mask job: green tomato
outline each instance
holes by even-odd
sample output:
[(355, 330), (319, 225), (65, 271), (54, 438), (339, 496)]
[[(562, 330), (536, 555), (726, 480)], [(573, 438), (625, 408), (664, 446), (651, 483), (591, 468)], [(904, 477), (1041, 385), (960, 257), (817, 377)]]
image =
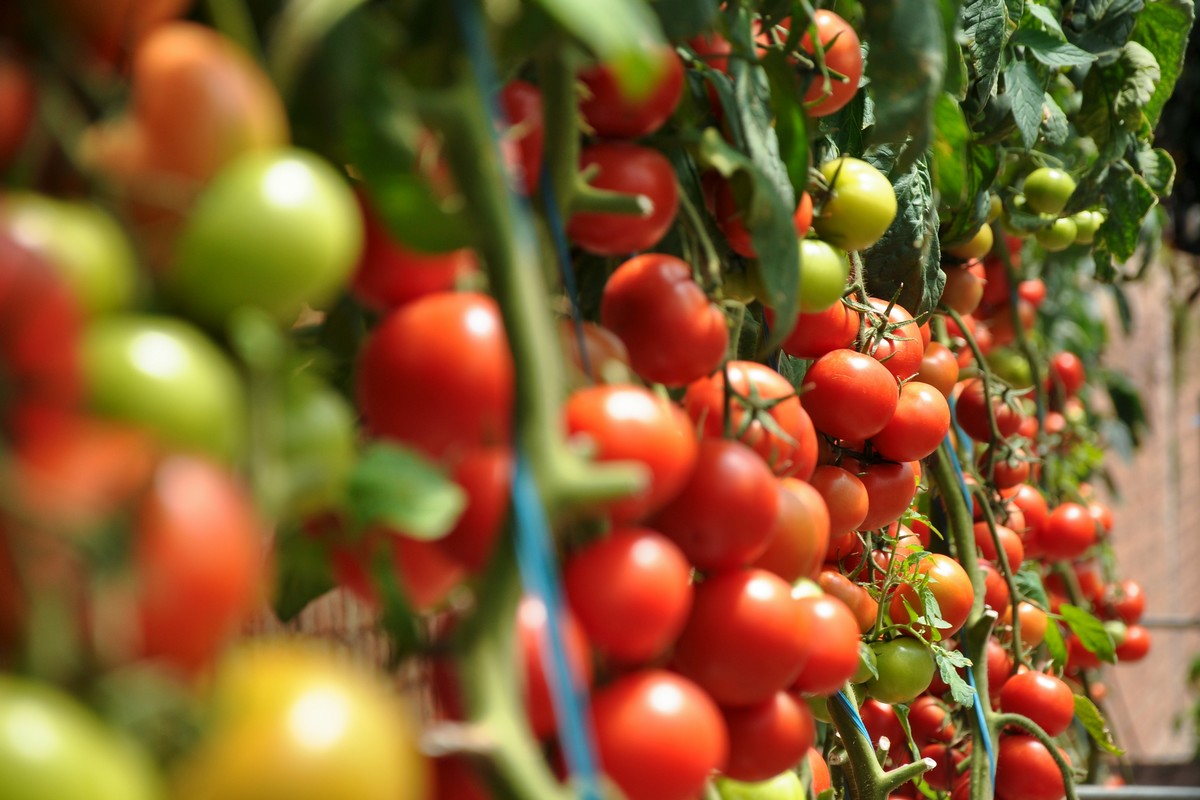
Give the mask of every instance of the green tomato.
[(1055, 220), (1049, 225), (1036, 231), (1035, 236), (1039, 244), (1046, 250), (1050, 252), (1059, 252), (1071, 246), (1076, 241), (1077, 231), (1075, 223), (1071, 218), (1063, 217)]
[(199, 330), (178, 318), (126, 314), (95, 319), (85, 332), (80, 349), (90, 408), (101, 415), (133, 423), (149, 429), (168, 445), (208, 454), (229, 463), (240, 453), (244, 437), (246, 417), (244, 394), (237, 371), (220, 349)]
[(1082, 244), (1092, 244), (1096, 233), (1103, 221), (1103, 217), (1098, 211), (1087, 210), (1076, 213), (1071, 218), (1076, 227), (1075, 243)]
[(878, 670), (877, 660), (873, 649), (864, 643), (860, 643), (860, 664), (858, 669), (850, 681), (855, 684), (861, 684), (866, 682), (874, 677)]
[(986, 221), (989, 224), (994, 222), (1002, 216), (1004, 210), (1002, 201), (999, 195), (991, 194), (989, 200), (989, 209)]
[(817, 313), (827, 309), (840, 300), (845, 290), (849, 272), (849, 264), (846, 254), (823, 241), (812, 239), (803, 239), (800, 243), (800, 258), (799, 307), (803, 313)]
[(147, 759), (137, 749), (108, 730), (99, 719), (72, 698), (49, 686), (0, 674), (0, 800), (155, 800), (162, 797), (162, 789)]
[(92, 316), (128, 308), (137, 288), (137, 260), (125, 232), (107, 211), (91, 203), (62, 201), (32, 193), (16, 193), (5, 196), (0, 212), (0, 227), (10, 232), (15, 240), (41, 256), (58, 270), (71, 288), (84, 312)]
[(1015, 389), (1020, 390), (1030, 388), (1033, 384), (1031, 368), (1027, 359), (1019, 352), (1010, 348), (996, 348), (988, 353), (985, 358), (993, 373), (1005, 381)]
[(827, 697), (819, 695), (804, 696), (804, 698), (814, 718), (820, 721), (828, 723), (832, 723), (832, 716), (829, 710)]
[(284, 433), (283, 454), (287, 470), (289, 508), (300, 516), (307, 516), (335, 506), (341, 498), (356, 456), (355, 414), (340, 394), (312, 376), (301, 374), (294, 377), (287, 386), (284, 409)]
[(326, 162), (304, 150), (288, 149), (247, 153), (223, 169), (199, 198), (179, 241), (176, 260), (168, 277), (168, 288), (180, 305), (204, 323), (219, 325), (238, 307), (253, 306), (263, 309), (281, 323), (291, 323), (305, 303), (319, 306), (332, 298), (351, 275), (362, 245), (362, 221), (352, 193), (340, 174)]
[(927, 689), (932, 680), (936, 666), (934, 658), (925, 645), (913, 638), (902, 636), (873, 646), (879, 676), (867, 682), (867, 691), (878, 701), (889, 704), (906, 703), (910, 702)]
[(1023, 192), (1029, 208), (1036, 213), (1057, 215), (1062, 211), (1076, 186), (1074, 179), (1064, 171), (1049, 167), (1041, 167), (1031, 172), (1025, 179), (1023, 186)]
[(714, 782), (720, 800), (805, 800), (805, 791), (799, 777), (791, 771), (786, 771), (765, 781), (757, 782), (743, 782), (724, 777), (717, 778)]
[(971, 239), (958, 245), (946, 248), (946, 253), (966, 261), (982, 258), (991, 251), (993, 244), (993, 232), (990, 225), (984, 223)]
[(890, 226), (897, 212), (897, 202), (894, 190), (884, 174), (866, 162), (850, 157), (840, 157), (822, 165), (820, 169), (830, 186), (830, 193), (813, 225), (819, 237), (823, 240), (846, 251), (862, 250), (878, 241)]

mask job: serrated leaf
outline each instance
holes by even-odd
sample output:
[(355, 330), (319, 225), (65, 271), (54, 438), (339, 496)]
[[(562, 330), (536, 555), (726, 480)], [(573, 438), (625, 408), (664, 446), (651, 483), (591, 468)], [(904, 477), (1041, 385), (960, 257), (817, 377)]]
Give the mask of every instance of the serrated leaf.
[(439, 539), (451, 530), (466, 506), (466, 493), (425, 457), (416, 452), (393, 444), (375, 443), (365, 451), (351, 474), (348, 491), (348, 508), (358, 528), (383, 526), (410, 537), (423, 540)]
[(1092, 67), (1083, 84), (1081, 106), (1076, 122), (1082, 133), (1092, 136), (1099, 148), (1101, 161), (1110, 161), (1120, 157), (1130, 141), (1147, 129), (1143, 108), (1152, 99), (1155, 83), (1159, 80), (1160, 70), (1154, 56), (1139, 43), (1129, 42), (1109, 64)]
[(915, 153), (922, 153), (930, 139), (931, 117), (934, 103), (941, 91), (946, 67), (945, 31), (939, 5), (928, 0), (892, 0), (864, 5), (864, 37), (871, 45), (871, 57), (867, 60), (866, 72), (871, 82), (871, 93), (875, 101), (875, 124), (870, 138), (874, 142), (900, 142), (911, 138), (915, 144)]
[(1167, 151), (1159, 148), (1147, 148), (1137, 153), (1137, 168), (1150, 187), (1160, 198), (1164, 198), (1172, 193), (1176, 170), (1176, 166), (1172, 157)]
[(1092, 701), (1086, 695), (1074, 694), (1075, 714), (1094, 741), (1107, 752), (1116, 756), (1123, 756), (1126, 752), (1115, 744), (1107, 721)]
[(1005, 93), (1010, 101), (1013, 118), (1020, 133), (1025, 149), (1031, 149), (1037, 140), (1042, 118), (1042, 102), (1045, 94), (1041, 81), (1031, 65), (1025, 61), (1018, 60), (1013, 62), (1004, 70)]
[(1046, 140), (1053, 145), (1062, 145), (1066, 143), (1070, 134), (1069, 122), (1064, 112), (1050, 94), (1046, 93), (1043, 99), (1043, 108), (1046, 113), (1043, 122), (1043, 130)]
[(966, 709), (972, 708), (975, 701), (975, 689), (958, 673), (957, 668), (962, 667), (970, 668), (971, 662), (964, 655), (961, 659), (955, 657), (955, 651), (948, 651), (939, 647), (934, 647), (933, 652), (938, 671), (942, 679), (950, 688), (954, 701)]
[(1011, 40), (1012, 44), (1022, 45), (1040, 62), (1052, 68), (1089, 64), (1096, 59), (1095, 54), (1083, 50), (1044, 30), (1023, 27)]
[(1031, 0), (1025, 5), (1025, 13), (1039, 22), (1050, 32), (1056, 34), (1060, 37), (1065, 36), (1059, 20), (1055, 13), (1049, 8)]
[(1097, 232), (1096, 239), (1113, 258), (1120, 262), (1129, 260), (1137, 246), (1143, 218), (1158, 203), (1155, 193), (1143, 178), (1135, 173), (1127, 162), (1119, 161), (1111, 167), (1102, 186), (1102, 195), (1108, 208), (1119, 209), (1120, 213), (1110, 214)]
[(1099, 55), (1111, 54), (1124, 46), (1144, 5), (1144, 0), (1076, 0), (1069, 22), (1064, 27), (1068, 40), (1080, 48)]
[(1131, 38), (1155, 54), (1161, 73), (1153, 94), (1143, 109), (1152, 127), (1157, 125), (1163, 108), (1170, 97), (1181, 73), (1187, 48), (1188, 36), (1195, 19), (1194, 3), (1190, 0), (1157, 0), (1145, 7), (1139, 15)]
[(976, 96), (985, 101), (994, 93), (1000, 70), (1001, 58), (1006, 38), (1008, 14), (1003, 0), (967, 0), (962, 9), (962, 26), (965, 39), (963, 43), (975, 88)]
[(1086, 610), (1064, 602), (1059, 609), (1059, 613), (1070, 629), (1078, 638), (1083, 647), (1105, 662), (1116, 663), (1115, 646), (1111, 635), (1100, 620)]
[(921, 157), (909, 171), (899, 175), (889, 174), (899, 203), (897, 216), (880, 241), (861, 253), (868, 291), (874, 296), (891, 298), (899, 291), (898, 303), (917, 317), (935, 307), (944, 287), (945, 276), (939, 268), (940, 252), (936, 234), (938, 227), (937, 209), (934, 205), (932, 179), (927, 161)]
[(607, 0), (603, 4), (585, 0), (537, 0), (538, 4), (565, 29), (586, 45), (612, 69), (620, 85), (633, 97), (642, 97), (656, 85), (661, 67), (655, 56), (656, 48), (665, 41), (661, 26), (648, 5), (640, 0)]

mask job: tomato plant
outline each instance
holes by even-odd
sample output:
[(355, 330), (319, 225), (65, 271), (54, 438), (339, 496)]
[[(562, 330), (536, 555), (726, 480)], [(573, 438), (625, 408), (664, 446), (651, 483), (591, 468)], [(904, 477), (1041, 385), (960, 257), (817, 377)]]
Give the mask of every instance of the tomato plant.
[(814, 219), (814, 228), (818, 236), (833, 245), (847, 251), (861, 250), (877, 242), (891, 224), (897, 213), (896, 196), (889, 181), (877, 168), (857, 158), (843, 157), (822, 164), (820, 170), (829, 186), (829, 194)]
[(779, 500), (776, 521), (765, 550), (751, 565), (766, 570), (791, 583), (803, 578), (816, 579), (825, 558), (830, 536), (830, 513), (825, 500), (815, 487), (798, 479), (786, 478), (778, 483)]
[(1017, 713), (1030, 718), (1051, 736), (1058, 736), (1068, 728), (1075, 715), (1074, 694), (1066, 683), (1048, 674), (1030, 671), (1012, 676), (1000, 691), (1001, 710), (1007, 713)]
[(804, 405), (818, 430), (835, 437), (859, 441), (878, 434), (889, 422), (896, 410), (899, 392), (895, 378), (883, 365), (871, 357), (851, 350), (833, 350), (816, 360), (804, 377), (808, 390), (804, 397)]
[(602, 64), (582, 70), (579, 76), (586, 93), (580, 104), (580, 110), (585, 122), (597, 135), (608, 138), (635, 138), (654, 132), (670, 117), (682, 96), (684, 81), (684, 71), (681, 61), (672, 48), (663, 46), (654, 53), (659, 73), (651, 89), (638, 99), (631, 99), (624, 93), (612, 69)]
[(678, 192), (675, 175), (669, 161), (657, 151), (624, 142), (608, 142), (592, 145), (580, 154), (580, 169), (593, 169), (597, 172), (590, 184), (595, 188), (632, 195), (641, 195), (649, 200), (650, 209), (640, 215), (600, 212), (578, 212), (571, 217), (566, 230), (574, 241), (588, 251), (604, 255), (622, 255), (649, 248), (658, 243), (674, 220), (678, 206)]
[(807, 704), (787, 692), (780, 691), (763, 703), (749, 707), (724, 709), (722, 712), (730, 743), (728, 759), (722, 771), (725, 776), (741, 781), (764, 781), (788, 769), (800, 761), (815, 741), (815, 725)]
[(902, 636), (871, 647), (875, 653), (878, 675), (867, 682), (866, 687), (870, 695), (881, 702), (891, 704), (911, 702), (928, 687), (934, 675), (935, 665), (933, 657), (924, 645), (911, 638)]
[[(820, 44), (825, 66), (831, 73), (827, 85), (822, 74), (815, 74), (804, 97), (808, 113), (815, 117), (827, 116), (843, 108), (856, 94), (863, 70), (863, 61), (858, 34), (843, 18), (826, 9), (819, 9), (813, 14), (812, 23), (816, 30), (816, 39)], [(811, 31), (807, 30), (799, 42), (802, 49), (812, 55), (816, 49)]]

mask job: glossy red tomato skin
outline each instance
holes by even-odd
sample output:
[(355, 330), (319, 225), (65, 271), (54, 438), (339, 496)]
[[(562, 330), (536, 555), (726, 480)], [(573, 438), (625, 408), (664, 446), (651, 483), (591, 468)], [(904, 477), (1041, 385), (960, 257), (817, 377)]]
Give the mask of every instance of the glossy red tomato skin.
[(1049, 509), (1045, 498), (1038, 489), (1030, 485), (1026, 484), (1018, 487), (1011, 501), (1022, 513), (1024, 521), (1024, 530), (1016, 530), (1025, 544), (1027, 557), (1040, 553), (1039, 541), (1049, 515)]
[(1005, 611), (1011, 604), (1011, 593), (1000, 571), (989, 561), (982, 558), (979, 562), (980, 571), (984, 574), (985, 584), (985, 604), (993, 609), (999, 614), (1003, 615)]
[(918, 744), (932, 742), (948, 743), (953, 739), (956, 731), (948, 709), (941, 701), (931, 695), (924, 695), (914, 700), (909, 709), (909, 722), (914, 738)]
[(596, 168), (598, 172), (591, 182), (595, 188), (648, 197), (654, 209), (645, 217), (625, 214), (584, 212), (573, 214), (567, 225), (568, 236), (583, 249), (601, 255), (623, 255), (653, 247), (664, 236), (674, 219), (678, 208), (678, 190), (674, 171), (669, 161), (657, 151), (624, 142), (604, 142), (584, 149), (580, 157), (580, 169)]
[(641, 387), (616, 385), (591, 387), (575, 391), (568, 399), (565, 410), (567, 432), (571, 435), (589, 438), (598, 461), (637, 461), (649, 471), (648, 482), (643, 490), (608, 507), (608, 513), (618, 523), (640, 520), (659, 510), (680, 491), (693, 473), (699, 450), (690, 422), (681, 409)]
[(1146, 599), (1144, 591), (1139, 583), (1129, 579), (1125, 579), (1105, 599), (1105, 607), (1111, 614), (1122, 621), (1127, 625), (1134, 625), (1140, 622), (1145, 610)]
[(829, 511), (820, 493), (809, 484), (794, 478), (784, 478), (778, 482), (779, 505), (776, 520), (765, 551), (751, 565), (772, 572), (791, 584), (802, 578), (815, 580), (821, 569), (829, 543)]
[(916, 379), (932, 386), (948, 399), (958, 379), (959, 373), (959, 366), (952, 352), (945, 346), (938, 342), (931, 342), (925, 349)]
[(519, 129), (520, 133), (514, 143), (519, 155), (520, 173), (520, 184), (526, 195), (532, 197), (537, 193), (544, 145), (543, 105), (540, 91), (531, 83), (519, 79), (508, 82), (500, 93), (500, 103), (510, 125)]
[(913, 462), (894, 463), (881, 462), (860, 468), (854, 461), (847, 460), (844, 464), (847, 468), (858, 471), (858, 477), (865, 487), (868, 498), (867, 514), (860, 526), (859, 530), (872, 530), (884, 527), (896, 521), (908, 508), (916, 494), (918, 481)]
[(1063, 778), (1050, 752), (1038, 741), (1026, 735), (1002, 736), (998, 744), (996, 775), (996, 795), (1001, 800), (1061, 800), (1065, 793)]
[(1000, 707), (1003, 712), (1023, 715), (1034, 721), (1050, 736), (1057, 736), (1066, 731), (1075, 716), (1074, 695), (1069, 686), (1059, 678), (1036, 671), (1030, 671), (1011, 676), (1000, 691)]
[(606, 537), (573, 554), (565, 565), (564, 582), (568, 601), (594, 648), (622, 663), (642, 663), (654, 659), (668, 648), (682, 630), (692, 605), (691, 569), (684, 555), (674, 543), (654, 531), (629, 527), (616, 529)]
[[(692, 421), (699, 425), (705, 436), (722, 437), (725, 430), (725, 377), (727, 373), (733, 395), (729, 415), (730, 429), (742, 441), (754, 449), (773, 469), (776, 474), (808, 480), (816, 466), (817, 444), (815, 428), (790, 382), (770, 367), (752, 361), (729, 361), (724, 369), (690, 384), (684, 398), (683, 405)], [(772, 432), (743, 403), (759, 400), (776, 401), (767, 412), (784, 435)]]
[[(519, 604), (517, 614), (517, 641), (524, 672), (525, 708), (532, 729), (538, 737), (550, 736), (557, 727), (548, 679), (544, 669), (544, 652), (549, 648), (547, 611), (540, 601), (527, 596)], [(593, 677), (588, 640), (578, 622), (568, 610), (561, 623), (567, 657), (576, 686), (590, 687)]]
[(792, 683), (803, 667), (803, 658), (811, 646), (808, 619), (791, 593), (791, 586), (775, 575), (761, 570), (748, 569), (728, 571), (712, 576), (697, 586), (692, 612), (675, 648), (675, 667), (684, 675), (693, 680), (720, 704), (729, 707), (749, 706), (764, 702)]
[(845, 603), (831, 595), (801, 598), (797, 601), (808, 620), (806, 626), (814, 632), (803, 667), (791, 686), (792, 690), (817, 695), (830, 695), (840, 690), (855, 673), (860, 663), (859, 647), (860, 633), (858, 621)]
[(383, 223), (360, 193), (358, 200), (364, 226), (363, 249), (350, 287), (357, 298), (375, 310), (386, 312), (427, 295), (452, 291), (462, 279), (478, 272), (478, 263), (473, 250), (461, 249), (443, 253), (424, 253), (409, 247), (390, 235)]
[(138, 507), (135, 561), (140, 581), (137, 602), (141, 631), (142, 653), (190, 672), (206, 665), (249, 617), (265, 589), (266, 571), (264, 532), (247, 491), (228, 473), (205, 460), (176, 455), (163, 461), (157, 468), (150, 490)]
[(902, 750), (906, 748), (906, 737), (895, 710), (892, 705), (882, 703), (872, 698), (867, 698), (862, 704), (859, 710), (860, 716), (866, 726), (870, 740), (877, 747), (884, 736), (889, 740), (891, 753), (895, 754), (897, 750)]
[(638, 138), (656, 131), (668, 120), (682, 97), (684, 82), (684, 67), (679, 57), (670, 45), (664, 45), (654, 52), (663, 72), (651, 90), (643, 99), (632, 100), (624, 96), (612, 69), (603, 64), (581, 70), (578, 77), (586, 89), (585, 96), (580, 103), (580, 111), (585, 121), (599, 137), (626, 139)]
[(764, 703), (741, 708), (723, 709), (722, 713), (729, 736), (730, 752), (723, 774), (736, 780), (752, 782), (764, 781), (796, 765), (815, 742), (815, 724), (807, 703), (795, 699), (790, 693), (780, 691)]
[[(804, 97), (809, 114), (814, 117), (826, 116), (843, 108), (855, 95), (863, 70), (863, 61), (858, 36), (852, 27), (838, 15), (825, 9), (817, 9), (812, 21), (817, 26), (817, 37), (823, 48), (826, 65), (831, 70), (845, 76), (846, 80), (841, 80), (831, 75), (828, 93), (819, 72), (815, 76)], [(810, 32), (806, 32), (801, 40), (800, 47), (812, 55), (816, 49)]]
[(707, 439), (701, 441), (695, 467), (686, 484), (653, 519), (652, 526), (676, 542), (694, 566), (705, 571), (736, 568), (752, 562), (766, 550), (777, 516), (779, 502), (775, 478), (758, 455), (741, 443), (729, 440)]
[[(928, 586), (937, 600), (943, 618), (951, 627), (937, 629), (942, 638), (951, 636), (962, 627), (970, 613), (974, 595), (970, 577), (958, 562), (947, 556), (939, 554), (933, 554), (919, 562), (917, 569), (920, 574), (929, 576)], [(919, 616), (923, 614), (924, 604), (910, 585), (906, 584), (896, 592), (889, 609), (894, 622), (907, 622), (910, 618), (907, 606), (911, 607)], [(914, 624), (914, 629), (927, 635), (925, 626)]]
[[(836, 303), (824, 311), (808, 314), (800, 313), (791, 332), (781, 345), (783, 351), (798, 358), (817, 359), (834, 350), (851, 348), (858, 334), (862, 315), (844, 303)], [(768, 319), (773, 322), (773, 315), (768, 314)]]
[(511, 449), (497, 447), (474, 450), (467, 453), (454, 465), (451, 476), (467, 496), (467, 503), (451, 531), (436, 542), (437, 546), (473, 573), (481, 572), (488, 563), (508, 512), (513, 469), (513, 458)]
[[(900, 325), (889, 334), (890, 338), (879, 338), (870, 354), (879, 361), (899, 380), (906, 380), (917, 374), (921, 367), (925, 346), (920, 329), (909, 312), (899, 305), (893, 305), (887, 315), (889, 324)], [(871, 298), (869, 302), (881, 315), (888, 307), (888, 301), (878, 298)]]
[(823, 465), (816, 468), (809, 482), (825, 499), (830, 521), (829, 534), (831, 539), (859, 529), (867, 514), (869, 501), (866, 489), (861, 480), (853, 473), (840, 467), (829, 465)]
[(497, 304), (488, 296), (470, 293), (441, 293), (424, 297), (391, 313), (372, 332), (360, 352), (357, 380), (358, 403), (371, 433), (413, 445), (434, 458), (488, 444), (503, 444), (510, 441), (515, 369)]
[(966, 758), (966, 753), (945, 743), (930, 743), (920, 748), (919, 754), (923, 758), (932, 758), (938, 765), (924, 773), (922, 777), (931, 788), (943, 792), (950, 790), (958, 776), (958, 767)]
[(591, 701), (600, 764), (629, 800), (688, 800), (698, 796), (710, 774), (725, 765), (729, 749), (728, 737), (720, 711), (708, 696), (689, 679), (661, 670), (645, 670), (623, 676), (597, 692)]
[[(1024, 546), (1020, 538), (1015, 532), (1003, 525), (996, 525), (996, 536), (1008, 559), (1010, 568), (1015, 572), (1024, 560), (1025, 554)], [(974, 536), (977, 547), (984, 558), (997, 563), (999, 559), (996, 543), (986, 522), (979, 522), (974, 525)]]
[(1049, 363), (1049, 375), (1047, 381), (1048, 390), (1052, 392), (1061, 390), (1065, 398), (1074, 397), (1084, 385), (1086, 378), (1085, 369), (1081, 359), (1074, 353), (1067, 351), (1063, 351), (1052, 356)]
[[(986, 442), (990, 440), (990, 429), (985, 402), (984, 384), (981, 379), (974, 378), (965, 382), (957, 400), (955, 412), (957, 422), (966, 434), (977, 441)], [(1005, 404), (993, 399), (992, 404), (1001, 438), (1007, 439), (1015, 434), (1020, 426), (1023, 416)]]
[(836, 569), (825, 568), (818, 577), (818, 583), (822, 590), (842, 601), (855, 617), (861, 632), (866, 633), (874, 626), (878, 608), (878, 604), (866, 589), (850, 580)]
[(1080, 556), (1095, 543), (1097, 538), (1096, 525), (1084, 506), (1076, 503), (1063, 503), (1050, 512), (1043, 530), (1038, 539), (1040, 549), (1048, 559), (1072, 559)]
[(600, 316), (603, 326), (614, 332), (627, 347), (632, 368), (647, 381), (679, 386), (708, 376), (720, 366), (728, 346), (728, 330), (724, 315), (693, 280), (690, 267), (680, 259), (663, 254), (645, 254), (626, 261), (608, 279), (601, 300)]
[(833, 350), (819, 359), (810, 367), (805, 377), (804, 405), (817, 429), (834, 437), (859, 441), (875, 435), (884, 428), (895, 412), (899, 394), (895, 377), (875, 359), (848, 349)]
[(1128, 626), (1125, 639), (1116, 648), (1116, 654), (1119, 662), (1134, 662), (1141, 661), (1148, 654), (1151, 647), (1151, 638), (1149, 632), (1145, 627), (1138, 624)]
[(893, 461), (915, 461), (930, 455), (943, 441), (949, 429), (951, 421), (949, 406), (944, 396), (935, 388), (927, 384), (914, 380), (901, 385), (895, 413), (882, 430), (870, 439), (879, 455)]

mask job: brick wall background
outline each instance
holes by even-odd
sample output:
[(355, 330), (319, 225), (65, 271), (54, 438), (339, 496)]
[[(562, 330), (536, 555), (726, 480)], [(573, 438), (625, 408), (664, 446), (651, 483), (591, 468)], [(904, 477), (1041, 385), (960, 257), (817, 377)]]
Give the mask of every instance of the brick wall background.
[[(1113, 498), (1115, 515), (1114, 542), (1122, 575), (1140, 581), (1147, 594), (1146, 620), (1152, 624), (1153, 649), (1143, 662), (1106, 669), (1104, 681), (1110, 692), (1106, 704), (1120, 742), (1134, 762), (1189, 760), (1195, 750), (1195, 736), (1186, 724), (1181, 730), (1174, 722), (1183, 709), (1198, 699), (1186, 695), (1186, 677), (1190, 661), (1200, 657), (1200, 512), (1200, 304), (1175, 319), (1170, 310), (1195, 286), (1196, 265), (1182, 257), (1162, 263), (1143, 283), (1128, 285), (1135, 323), (1134, 332), (1125, 338), (1116, 326), (1104, 363), (1131, 376), (1142, 389), (1152, 429), (1134, 460), (1125, 463), (1114, 453), (1109, 458), (1120, 496)], [(1168, 627), (1157, 623), (1190, 622), (1188, 627)]]

